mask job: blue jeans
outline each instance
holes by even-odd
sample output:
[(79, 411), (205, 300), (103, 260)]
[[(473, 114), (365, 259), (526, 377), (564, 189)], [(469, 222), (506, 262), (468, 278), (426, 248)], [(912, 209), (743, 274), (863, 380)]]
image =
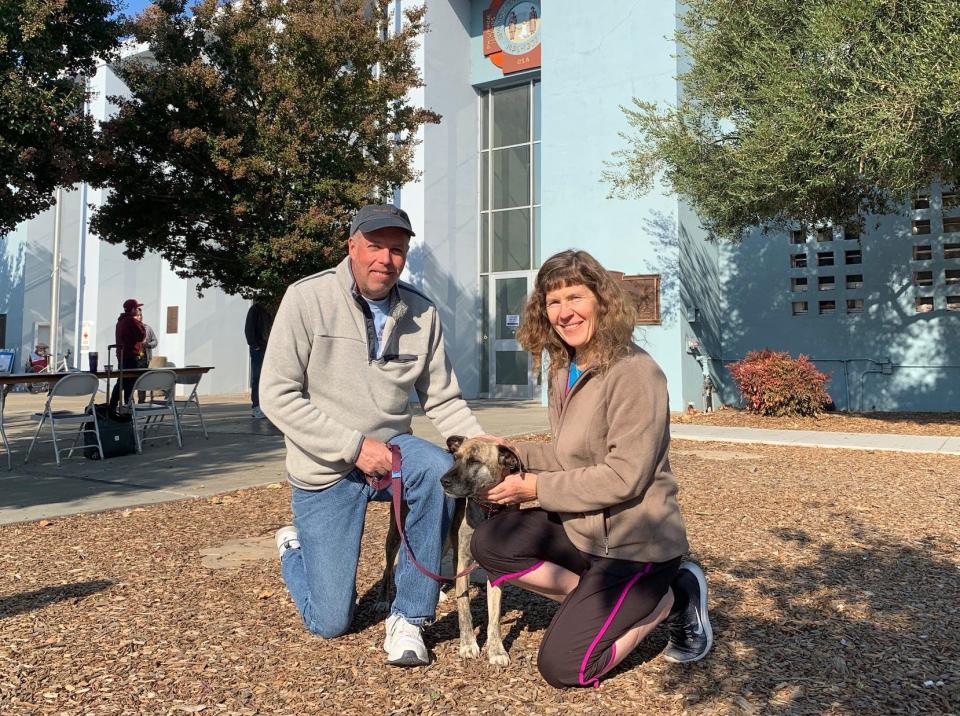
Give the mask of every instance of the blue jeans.
[[(356, 575), (367, 505), (372, 500), (387, 501), (391, 499), (390, 487), (376, 492), (359, 471), (354, 470), (324, 491), (309, 491), (294, 487), (292, 497), (294, 525), (298, 532), (300, 549), (287, 549), (281, 561), (282, 576), (306, 627), (312, 632), (327, 639), (344, 634), (350, 627), (356, 603)], [(452, 466), (452, 456), (443, 449), (411, 435), (399, 435), (389, 441), (401, 448), (403, 497), (409, 508), (405, 523), (405, 533), (415, 556), (430, 571), (439, 573), (443, 542), (453, 513), (454, 501), (443, 493), (438, 479)], [(410, 561), (405, 549), (401, 547), (394, 576), (396, 596), (391, 606), (391, 614), (399, 614), (412, 624), (423, 624), (434, 619), (440, 584), (420, 573)]]
[(264, 359), (265, 349), (249, 346), (251, 366), (250, 380), (251, 384), (251, 401), (253, 409), (259, 407), (259, 382)]

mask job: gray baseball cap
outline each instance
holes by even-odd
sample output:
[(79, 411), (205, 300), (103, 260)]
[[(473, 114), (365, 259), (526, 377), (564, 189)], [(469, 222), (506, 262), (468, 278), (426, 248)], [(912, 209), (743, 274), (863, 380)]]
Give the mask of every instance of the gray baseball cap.
[(359, 231), (368, 232), (391, 227), (399, 228), (404, 231), (410, 236), (415, 236), (407, 213), (401, 209), (391, 204), (383, 204), (379, 205), (365, 205), (358, 210), (351, 223), (350, 234), (352, 236)]

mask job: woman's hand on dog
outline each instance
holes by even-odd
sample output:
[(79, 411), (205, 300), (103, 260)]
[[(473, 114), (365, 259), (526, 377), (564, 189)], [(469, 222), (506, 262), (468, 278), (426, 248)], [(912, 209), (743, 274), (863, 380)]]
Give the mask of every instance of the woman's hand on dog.
[(522, 503), (537, 500), (537, 475), (533, 473), (516, 473), (507, 476), (503, 481), (488, 490), (479, 494), (480, 498), (492, 503), (505, 505)]

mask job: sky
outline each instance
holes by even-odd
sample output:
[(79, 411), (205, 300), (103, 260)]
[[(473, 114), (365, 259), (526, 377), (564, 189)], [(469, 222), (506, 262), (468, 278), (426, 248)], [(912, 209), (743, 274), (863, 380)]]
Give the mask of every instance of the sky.
[(122, 4), (124, 6), (123, 10), (125, 14), (130, 15), (139, 14), (146, 6), (150, 4), (150, 0), (124, 0)]

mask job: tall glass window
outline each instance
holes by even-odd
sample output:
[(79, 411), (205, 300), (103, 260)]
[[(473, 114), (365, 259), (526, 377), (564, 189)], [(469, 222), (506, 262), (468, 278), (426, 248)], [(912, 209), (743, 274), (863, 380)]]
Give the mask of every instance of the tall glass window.
[(482, 276), (489, 273), (534, 269), (536, 261), (540, 192), (540, 81), (534, 80), (522, 84), (484, 91), (481, 96), (480, 187), (480, 269)]
[(540, 81), (535, 79), (519, 84), (483, 91), (480, 97), (479, 239), (478, 244), (483, 318), (480, 364), (480, 393), (496, 397), (530, 397), (529, 357), (516, 342), (515, 338), (528, 288), (529, 273), (538, 265), (540, 209)]

